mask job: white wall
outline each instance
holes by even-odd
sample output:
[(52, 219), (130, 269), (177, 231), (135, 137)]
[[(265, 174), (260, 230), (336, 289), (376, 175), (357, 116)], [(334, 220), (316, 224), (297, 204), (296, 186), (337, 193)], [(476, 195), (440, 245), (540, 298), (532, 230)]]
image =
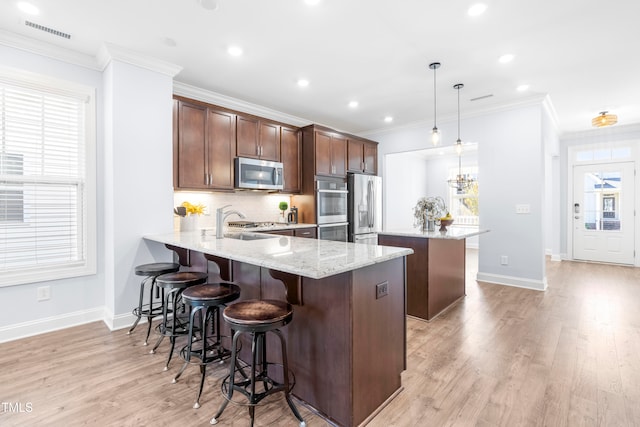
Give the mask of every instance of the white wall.
[(399, 153), (397, 154), (387, 154), (384, 158), (385, 168), (388, 172), (383, 180), (383, 204), (386, 208), (383, 214), (383, 228), (387, 230), (412, 228), (414, 219), (413, 214), (413, 208), (419, 198), (430, 194), (428, 188), (429, 179), (426, 159), (409, 153)]
[[(480, 191), (480, 227), (492, 230), (479, 238), (479, 269), (478, 278), (482, 280), (543, 290), (546, 286), (544, 262), (544, 239), (546, 228), (544, 220), (545, 194), (544, 178), (545, 162), (542, 129), (543, 100), (539, 99), (526, 104), (461, 119), (462, 140), (478, 142), (478, 176), (482, 187)], [(368, 137), (379, 142), (379, 158), (385, 158), (387, 154), (429, 148), (428, 136), (431, 126), (426, 123), (412, 127), (367, 134)], [(452, 145), (455, 140), (455, 122), (439, 123), (446, 145)], [(531, 212), (524, 215), (515, 213), (516, 204), (529, 204)], [(383, 162), (380, 166), (381, 173), (386, 181), (387, 167)], [(502, 255), (508, 256), (508, 265), (500, 265)], [(386, 217), (390, 207), (385, 205)]]
[[(24, 336), (92, 320), (102, 319), (104, 302), (104, 234), (103, 230), (104, 224), (103, 217), (100, 213), (104, 206), (102, 197), (104, 193), (104, 183), (103, 174), (98, 164), (97, 179), (97, 241), (89, 243), (97, 245), (97, 274), (89, 276), (14, 286), (0, 288), (0, 301), (4, 302), (0, 315), (0, 342), (16, 336)], [(97, 155), (101, 157), (103, 141), (102, 134), (104, 129), (102, 99), (103, 95), (102, 84), (102, 74), (95, 70), (62, 62), (6, 46), (0, 45), (0, 65), (46, 75), (96, 88), (97, 100)], [(36, 289), (40, 286), (50, 286), (51, 299), (47, 301), (36, 302)]]

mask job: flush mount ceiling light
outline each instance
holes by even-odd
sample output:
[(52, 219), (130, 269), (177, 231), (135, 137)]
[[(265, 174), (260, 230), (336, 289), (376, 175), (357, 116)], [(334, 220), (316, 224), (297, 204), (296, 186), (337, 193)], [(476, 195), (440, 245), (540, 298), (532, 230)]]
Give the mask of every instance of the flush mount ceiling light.
[(455, 144), (456, 153), (458, 154), (458, 158), (459, 168), (458, 173), (455, 179), (450, 179), (447, 181), (451, 187), (456, 189), (457, 194), (463, 194), (475, 183), (475, 179), (471, 175), (462, 173), (461, 165), (462, 143), (460, 136), (460, 90), (465, 86), (461, 83), (452, 86), (457, 90), (458, 106), (458, 116), (457, 120), (458, 126), (458, 137)]
[(478, 16), (482, 14), (486, 11), (487, 7), (485, 4), (479, 3), (470, 7), (467, 12), (469, 16)]
[(608, 114), (608, 111), (601, 111), (598, 116), (592, 119), (592, 126), (597, 127), (603, 127), (610, 126), (616, 124), (618, 120), (616, 115), (612, 114)]
[(17, 3), (17, 5), (18, 9), (27, 14), (32, 15), (38, 15), (39, 13), (39, 9), (34, 5), (30, 3), (22, 1), (21, 1)]
[(227, 50), (227, 51), (229, 55), (237, 57), (242, 55), (243, 53), (243, 49), (238, 46), (230, 46)]
[(358, 102), (354, 100), (355, 101), (350, 101), (348, 105), (350, 108), (354, 108), (358, 107), (359, 103)]
[(297, 82), (298, 86), (302, 87), (306, 87), (309, 86), (309, 81), (305, 79), (299, 79)]
[(386, 116), (384, 119), (385, 122), (388, 123), (392, 122), (393, 121), (393, 117), (389, 116)]
[(436, 91), (436, 71), (441, 65), (438, 61), (433, 63), (429, 64), (429, 68), (434, 71), (433, 76), (434, 76), (433, 80), (434, 92), (434, 126), (432, 130), (431, 137), (431, 141), (433, 146), (437, 146), (440, 141), (440, 132), (437, 127), (436, 122), (436, 112), (437, 108)]
[(501, 56), (500, 56), (498, 60), (501, 63), (507, 63), (511, 62), (514, 58), (514, 55), (512, 54), (505, 54)]

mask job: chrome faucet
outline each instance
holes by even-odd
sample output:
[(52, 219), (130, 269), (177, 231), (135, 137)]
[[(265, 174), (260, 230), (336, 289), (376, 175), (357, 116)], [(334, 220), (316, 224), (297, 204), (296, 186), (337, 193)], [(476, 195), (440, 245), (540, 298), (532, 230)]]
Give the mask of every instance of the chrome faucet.
[(216, 209), (216, 238), (224, 238), (223, 230), (224, 224), (224, 220), (230, 215), (235, 214), (242, 218), (247, 218), (244, 214), (236, 210), (230, 210), (225, 212), (224, 209), (232, 205), (227, 205)]

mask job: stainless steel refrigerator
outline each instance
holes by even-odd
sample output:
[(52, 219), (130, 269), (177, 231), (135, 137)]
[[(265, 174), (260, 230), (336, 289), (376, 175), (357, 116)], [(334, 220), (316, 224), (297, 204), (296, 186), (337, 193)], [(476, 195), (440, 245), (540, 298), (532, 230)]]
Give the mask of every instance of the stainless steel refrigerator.
[(348, 210), (349, 232), (349, 241), (356, 243), (377, 244), (377, 233), (382, 231), (382, 181), (381, 177), (361, 174), (348, 174)]

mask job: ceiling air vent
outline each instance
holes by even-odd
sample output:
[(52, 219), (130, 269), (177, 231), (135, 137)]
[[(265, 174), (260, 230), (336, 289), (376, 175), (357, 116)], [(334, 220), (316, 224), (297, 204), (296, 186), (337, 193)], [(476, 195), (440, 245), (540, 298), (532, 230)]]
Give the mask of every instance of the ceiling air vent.
[(25, 25), (46, 32), (66, 39), (70, 39), (71, 35), (54, 29), (37, 24), (29, 21), (25, 21)]
[(486, 95), (470, 99), (470, 101), (476, 101), (488, 98), (493, 97), (493, 94), (488, 94)]

